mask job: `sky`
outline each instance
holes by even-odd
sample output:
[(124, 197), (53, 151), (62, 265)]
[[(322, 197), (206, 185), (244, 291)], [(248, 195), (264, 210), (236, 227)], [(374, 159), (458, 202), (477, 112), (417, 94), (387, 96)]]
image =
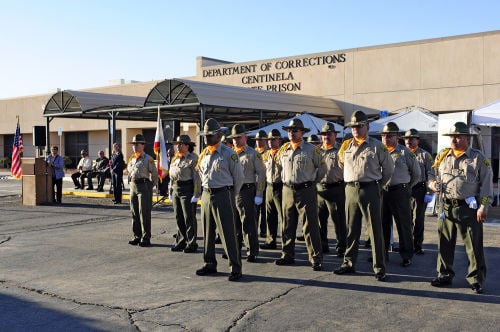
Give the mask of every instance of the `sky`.
[(120, 79), (146, 81), (188, 77), (196, 74), (196, 57), (203, 56), (233, 62), (245, 62), (356, 48), (490, 31), (500, 30), (500, 1), (488, 0), (465, 1), (461, 0), (342, 0), (253, 0), (249, 1), (235, 0), (175, 0), (82, 0), (78, 1), (34, 0), (0, 0), (0, 99), (50, 93), (60, 89), (84, 89), (109, 85), (110, 80)]

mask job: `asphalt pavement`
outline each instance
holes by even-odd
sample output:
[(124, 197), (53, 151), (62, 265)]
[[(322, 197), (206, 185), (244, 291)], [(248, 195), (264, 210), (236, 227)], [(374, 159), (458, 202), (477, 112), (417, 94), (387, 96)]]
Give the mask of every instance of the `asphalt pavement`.
[[(455, 261), (456, 276), (451, 287), (435, 288), (429, 285), (435, 274), (437, 247), (436, 217), (427, 217), (423, 256), (415, 256), (412, 265), (406, 268), (401, 267), (399, 253), (391, 252), (387, 268), (388, 278), (386, 282), (375, 281), (369, 261), (370, 250), (361, 246), (355, 275), (336, 276), (331, 272), (342, 262), (335, 254), (335, 240), (330, 240), (331, 253), (324, 256), (325, 271), (314, 272), (307, 260), (307, 253), (304, 242), (297, 242), (295, 266), (276, 266), (273, 261), (279, 257), (279, 250), (261, 250), (256, 263), (247, 263), (243, 254), (243, 278), (238, 282), (228, 282), (229, 270), (227, 261), (221, 258), (222, 248), (217, 245), (218, 275), (206, 277), (195, 276), (195, 270), (203, 265), (202, 252), (193, 254), (171, 252), (176, 228), (172, 208), (168, 203), (160, 202), (152, 211), (152, 247), (144, 248), (127, 244), (131, 236), (131, 218), (126, 199), (122, 205), (114, 205), (107, 193), (73, 190), (71, 182), (65, 181), (63, 203), (59, 205), (22, 206), (20, 182), (0, 175), (0, 330), (11, 331), (330, 331), (384, 330), (401, 331), (415, 330), (498, 331), (500, 324), (500, 216), (499, 207), (493, 207), (488, 221), (484, 226), (484, 241), (488, 272), (484, 295), (473, 294), (465, 279), (467, 261), (462, 241), (458, 240)], [(202, 229), (199, 223), (199, 246), (203, 245)], [(334, 238), (333, 224), (329, 223), (330, 239)]]

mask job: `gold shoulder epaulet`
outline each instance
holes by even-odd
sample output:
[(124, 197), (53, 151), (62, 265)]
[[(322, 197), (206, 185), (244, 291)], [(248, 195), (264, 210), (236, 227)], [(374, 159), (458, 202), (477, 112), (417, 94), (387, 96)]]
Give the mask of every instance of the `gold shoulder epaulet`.
[(433, 165), (431, 166), (434, 168), (438, 168), (440, 165), (445, 156), (446, 156), (451, 149), (452, 148), (445, 148), (439, 152), (437, 156)]
[(208, 147), (205, 147), (202, 151), (199, 156), (198, 161), (195, 167), (195, 171), (199, 172), (199, 167), (202, 160), (205, 154), (207, 153)]
[(349, 144), (353, 141), (353, 138), (350, 138), (343, 141), (338, 153), (339, 158), (343, 163), (344, 158), (345, 150)]
[(287, 150), (289, 148), (290, 144), (290, 142), (285, 142), (280, 148), (276, 154), (275, 159), (275, 160), (279, 160), (283, 154), (285, 150)]

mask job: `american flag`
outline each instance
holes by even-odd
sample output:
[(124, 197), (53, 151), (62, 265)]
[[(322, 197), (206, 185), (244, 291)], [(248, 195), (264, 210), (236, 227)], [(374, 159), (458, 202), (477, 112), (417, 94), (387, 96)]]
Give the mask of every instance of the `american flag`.
[(20, 131), (19, 120), (18, 118), (14, 139), (12, 150), (12, 159), (11, 172), (13, 177), (17, 179), (22, 179), (21, 159), (20, 155), (23, 151), (24, 148), (22, 138), (20, 134)]

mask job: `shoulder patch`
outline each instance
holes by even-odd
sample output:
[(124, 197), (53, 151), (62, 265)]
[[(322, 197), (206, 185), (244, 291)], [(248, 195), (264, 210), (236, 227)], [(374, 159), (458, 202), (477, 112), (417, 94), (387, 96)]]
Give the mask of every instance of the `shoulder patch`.
[(231, 157), (232, 160), (234, 161), (238, 161), (238, 155), (236, 154), (232, 154)]

